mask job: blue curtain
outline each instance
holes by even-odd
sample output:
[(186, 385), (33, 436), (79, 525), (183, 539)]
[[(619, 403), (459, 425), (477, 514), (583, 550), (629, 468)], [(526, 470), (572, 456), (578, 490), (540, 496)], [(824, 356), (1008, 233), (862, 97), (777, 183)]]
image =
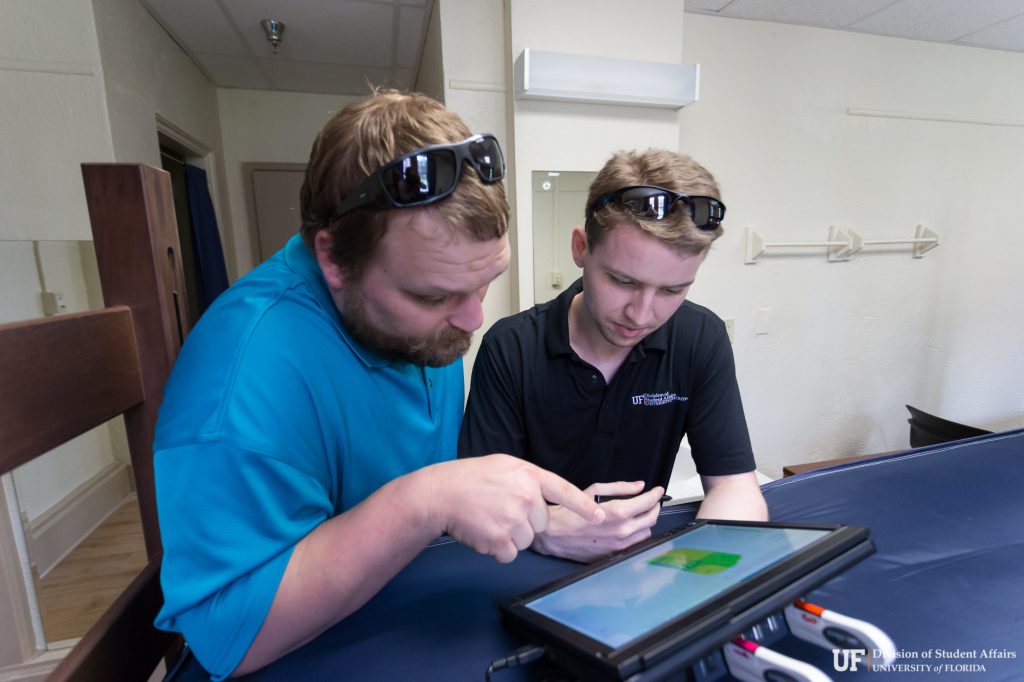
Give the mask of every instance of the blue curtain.
[(228, 285), (228, 280), (222, 247), (205, 171), (192, 165), (186, 165), (185, 169), (187, 193), (195, 250), (197, 296), (200, 315)]

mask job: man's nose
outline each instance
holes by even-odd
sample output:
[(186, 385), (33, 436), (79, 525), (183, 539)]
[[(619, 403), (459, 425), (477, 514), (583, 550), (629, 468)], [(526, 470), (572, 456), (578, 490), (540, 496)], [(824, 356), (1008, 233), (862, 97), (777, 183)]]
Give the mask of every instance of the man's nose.
[(649, 325), (653, 319), (654, 313), (654, 290), (645, 289), (639, 291), (634, 294), (626, 308), (626, 316), (631, 325), (638, 327), (645, 327)]
[(482, 297), (477, 295), (470, 295), (465, 298), (448, 318), (448, 322), (454, 327), (467, 332), (472, 332), (480, 328), (483, 323)]

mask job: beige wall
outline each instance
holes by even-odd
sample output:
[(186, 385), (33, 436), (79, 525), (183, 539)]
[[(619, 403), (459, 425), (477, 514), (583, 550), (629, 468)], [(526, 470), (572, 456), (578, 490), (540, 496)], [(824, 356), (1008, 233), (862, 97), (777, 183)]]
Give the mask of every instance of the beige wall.
[(346, 104), (360, 98), (345, 96), (219, 88), (216, 93), (219, 106), (219, 125), (222, 132), (228, 203), (232, 208), (230, 220), (221, 225), (222, 232), (230, 233), (234, 249), (233, 258), (237, 264), (237, 276), (242, 276), (254, 267), (253, 234), (246, 198), (246, 186), (241, 165), (249, 162), (306, 164), (313, 140), (325, 122)]

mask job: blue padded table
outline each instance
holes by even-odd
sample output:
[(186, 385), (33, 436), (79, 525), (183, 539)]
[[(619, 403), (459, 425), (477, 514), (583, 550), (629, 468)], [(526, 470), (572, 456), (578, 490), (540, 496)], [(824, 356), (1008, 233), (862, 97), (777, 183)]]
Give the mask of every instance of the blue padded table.
[[(893, 637), (901, 656), (894, 670), (870, 670), (864, 661), (856, 672), (835, 672), (832, 653), (788, 636), (771, 648), (814, 664), (835, 679), (929, 678), (992, 680), (1024, 680), (1024, 449), (1024, 429), (890, 455), (782, 479), (763, 486), (772, 520), (866, 525), (879, 551), (807, 596), (808, 600), (847, 615), (873, 622)], [(429, 547), (363, 608), (302, 648), (245, 679), (262, 680), (482, 680), (489, 663), (520, 646), (503, 631), (495, 604), (576, 570), (580, 565), (525, 552), (510, 565), (502, 565), (443, 538)], [(664, 508), (655, 530), (669, 530), (693, 519), (695, 504)], [(555, 678), (540, 665), (496, 671), (494, 682)], [(193, 659), (176, 679), (210, 679)]]

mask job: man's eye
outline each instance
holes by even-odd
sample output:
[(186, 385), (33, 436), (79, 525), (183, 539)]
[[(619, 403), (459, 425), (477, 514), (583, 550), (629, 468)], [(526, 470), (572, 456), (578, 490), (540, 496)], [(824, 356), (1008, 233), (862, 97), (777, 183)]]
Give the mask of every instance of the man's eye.
[(448, 296), (439, 296), (415, 295), (416, 300), (425, 305), (430, 306), (438, 306), (443, 304), (447, 300)]
[(612, 275), (612, 280), (617, 284), (621, 286), (628, 287), (635, 286), (635, 282), (625, 279), (613, 276)]

